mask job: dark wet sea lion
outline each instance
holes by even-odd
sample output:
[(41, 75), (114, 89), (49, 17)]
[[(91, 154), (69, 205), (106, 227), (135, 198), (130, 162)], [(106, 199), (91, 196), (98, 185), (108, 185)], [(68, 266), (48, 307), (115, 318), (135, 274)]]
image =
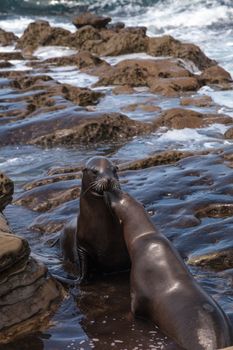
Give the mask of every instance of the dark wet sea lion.
[(61, 237), (61, 246), (64, 258), (74, 263), (79, 262), (80, 268), (80, 280), (86, 280), (91, 271), (110, 273), (124, 270), (130, 267), (130, 261), (123, 235), (122, 226), (109, 209), (104, 200), (103, 191), (109, 191), (120, 188), (116, 167), (111, 161), (104, 157), (95, 157), (88, 160), (83, 170), (82, 185), (80, 197), (80, 211), (78, 221), (74, 220), (66, 226)]
[(179, 254), (167, 238), (157, 231), (141, 204), (129, 195), (119, 190), (105, 193), (105, 199), (123, 226), (124, 235), (131, 261), (131, 309), (134, 315), (140, 317), (152, 320), (163, 332), (169, 336), (185, 349), (190, 350), (212, 350), (232, 345), (232, 339), (230, 323), (227, 317), (221, 308), (196, 282), (181, 258)]

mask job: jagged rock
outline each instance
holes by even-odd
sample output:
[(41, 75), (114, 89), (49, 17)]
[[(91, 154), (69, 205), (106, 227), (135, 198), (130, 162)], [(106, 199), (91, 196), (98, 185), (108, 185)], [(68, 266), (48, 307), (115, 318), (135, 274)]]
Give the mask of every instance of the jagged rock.
[(232, 122), (231, 117), (223, 115), (215, 114), (204, 114), (191, 110), (184, 109), (178, 108), (174, 108), (163, 112), (155, 121), (154, 124), (158, 127), (165, 126), (169, 128), (179, 129), (188, 128), (201, 128), (210, 124), (215, 123), (229, 124)]
[[(47, 269), (43, 264), (39, 263), (34, 259), (30, 257), (30, 249), (26, 240), (11, 233), (4, 216), (0, 214), (0, 269), (1, 273), (0, 278), (0, 344), (7, 343), (15, 338), (30, 332), (38, 331), (48, 327), (48, 320), (57, 308), (59, 303), (65, 294), (60, 286), (48, 273)], [(2, 232), (1, 227), (8, 227), (8, 232)]]
[(33, 52), (38, 46), (53, 45), (58, 45), (65, 46), (69, 43), (71, 34), (68, 30), (61, 28), (51, 27), (48, 21), (41, 20), (37, 21), (29, 24), (25, 30), (23, 34), (18, 41), (16, 47), (25, 50), (28, 52)]
[(156, 79), (176, 78), (185, 77), (191, 77), (191, 73), (187, 70), (181, 67), (179, 63), (173, 60), (166, 59), (162, 60), (152, 60), (148, 59), (142, 60), (138, 60), (125, 60), (119, 63), (110, 69), (108, 69), (102, 73), (100, 80), (95, 85), (118, 85), (141, 86), (146, 86), (153, 87), (157, 80)]
[(93, 51), (88, 47), (90, 47), (89, 43), (92, 42), (96, 43), (97, 45), (101, 40), (101, 36), (98, 30), (89, 25), (88, 25), (84, 27), (72, 34), (71, 39), (72, 43), (72, 47), (73, 46), (79, 49), (85, 50), (88, 48), (90, 49), (87, 51)]
[(221, 67), (217, 65), (210, 67), (205, 69), (202, 73), (199, 78), (202, 82), (202, 84), (218, 84), (231, 83), (232, 81), (231, 75), (226, 70)]
[(233, 127), (230, 127), (224, 134), (224, 138), (227, 139), (232, 139), (233, 137)]
[(5, 173), (0, 172), (0, 212), (2, 212), (8, 204), (12, 201), (12, 197), (14, 192), (14, 184), (12, 180), (4, 174)]
[(17, 42), (18, 37), (13, 33), (12, 32), (8, 32), (0, 28), (0, 45), (5, 46), (13, 44), (16, 40)]
[(149, 55), (156, 56), (171, 56), (191, 61), (201, 70), (214, 65), (217, 63), (215, 61), (210, 59), (203, 53), (199, 47), (193, 44), (185, 43), (179, 42), (181, 41), (174, 39), (172, 36), (167, 35), (160, 37), (149, 38), (148, 43), (148, 47), (147, 51)]
[(89, 25), (99, 29), (101, 28), (105, 28), (107, 24), (111, 21), (111, 18), (109, 17), (98, 16), (93, 14), (89, 12), (86, 12), (75, 18), (74, 19), (72, 22), (78, 29), (84, 26)]
[(139, 134), (150, 132), (152, 125), (148, 123), (139, 122), (131, 119), (123, 115), (115, 113), (105, 114), (92, 118), (84, 118), (80, 123), (65, 129), (56, 130), (53, 132), (44, 136), (40, 136), (29, 141), (30, 144), (37, 144), (45, 146), (50, 146), (58, 144), (63, 144), (67, 145), (81, 143), (96, 143), (100, 142), (125, 140)]

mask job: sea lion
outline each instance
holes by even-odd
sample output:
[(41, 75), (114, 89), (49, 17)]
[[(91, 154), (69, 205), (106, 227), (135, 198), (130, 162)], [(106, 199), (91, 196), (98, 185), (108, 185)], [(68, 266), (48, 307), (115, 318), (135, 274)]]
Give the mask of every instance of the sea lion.
[(123, 226), (124, 235), (131, 261), (131, 273), (130, 277), (131, 289), (131, 311), (135, 316), (150, 319), (167, 335), (183, 348), (189, 350), (212, 350), (232, 345), (232, 339), (230, 323), (228, 318), (221, 308), (195, 281), (176, 249), (167, 238), (158, 232), (141, 204), (128, 194), (119, 190), (104, 193), (106, 202), (111, 208)]
[(64, 259), (80, 265), (80, 272), (79, 281), (87, 280), (91, 271), (110, 273), (124, 270), (130, 268), (130, 260), (123, 236), (122, 226), (109, 209), (104, 200), (103, 192), (120, 188), (117, 172), (117, 168), (108, 158), (100, 157), (94, 157), (88, 160), (83, 170), (82, 183), (80, 198), (80, 212), (77, 220), (73, 220), (70, 224), (66, 225), (60, 240)]

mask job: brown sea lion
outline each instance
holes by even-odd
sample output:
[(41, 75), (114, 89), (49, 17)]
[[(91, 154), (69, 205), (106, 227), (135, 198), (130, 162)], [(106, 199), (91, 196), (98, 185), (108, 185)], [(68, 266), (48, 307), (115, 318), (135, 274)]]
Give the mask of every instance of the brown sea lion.
[(105, 193), (105, 199), (123, 226), (124, 235), (131, 261), (131, 312), (136, 316), (152, 320), (165, 334), (169, 336), (183, 348), (189, 350), (212, 350), (232, 345), (232, 339), (230, 323), (227, 317), (221, 308), (196, 282), (175, 248), (168, 239), (157, 231), (142, 205), (128, 194), (119, 190)]
[(86, 164), (83, 170), (82, 185), (80, 197), (80, 212), (77, 220), (74, 220), (66, 226), (60, 240), (64, 259), (75, 263), (79, 262), (80, 268), (80, 281), (86, 280), (91, 271), (110, 273), (127, 269), (130, 265), (130, 261), (123, 235), (122, 227), (118, 220), (109, 209), (104, 200), (103, 192), (120, 188), (117, 172), (117, 167), (108, 159), (104, 157), (92, 157)]

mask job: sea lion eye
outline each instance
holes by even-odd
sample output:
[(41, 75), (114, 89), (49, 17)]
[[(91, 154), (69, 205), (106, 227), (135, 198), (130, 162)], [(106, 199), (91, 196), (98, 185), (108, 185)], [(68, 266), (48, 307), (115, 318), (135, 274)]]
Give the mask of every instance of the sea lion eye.
[(98, 170), (94, 168), (89, 169), (91, 170), (94, 175), (97, 175), (98, 174)]

